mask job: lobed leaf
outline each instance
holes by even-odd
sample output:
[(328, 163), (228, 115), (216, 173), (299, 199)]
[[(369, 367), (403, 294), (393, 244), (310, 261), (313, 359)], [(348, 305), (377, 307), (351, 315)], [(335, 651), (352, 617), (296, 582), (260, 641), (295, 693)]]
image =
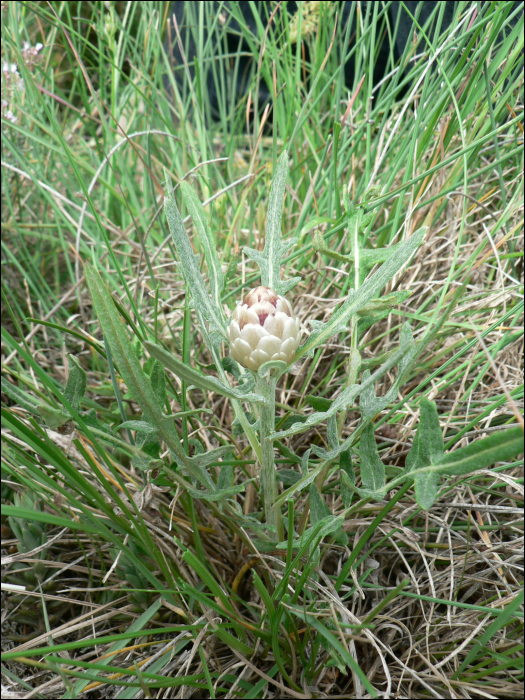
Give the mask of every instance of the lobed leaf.
[(323, 344), (331, 337), (342, 330), (346, 330), (350, 318), (359, 312), (368, 302), (377, 297), (381, 290), (402, 267), (407, 264), (421, 244), (426, 233), (428, 227), (421, 227), (407, 241), (403, 242), (400, 246), (382, 266), (379, 270), (368, 279), (357, 291), (351, 290), (342, 306), (332, 316), (331, 320), (325, 323), (317, 322), (312, 333), (304, 345), (299, 348), (296, 354), (296, 360)]
[(269, 196), (265, 238), (265, 246), (263, 252), (246, 247), (244, 249), (245, 254), (259, 266), (262, 284), (275, 290), (278, 294), (283, 295), (299, 282), (301, 278), (295, 278), (285, 281), (280, 280), (280, 269), (284, 253), (293, 245), (297, 244), (298, 238), (282, 239), (281, 225), (282, 219), (282, 212), (285, 194), (285, 185), (288, 172), (288, 154), (285, 150), (279, 159), (276, 169)]
[(224, 287), (224, 278), (216, 248), (214, 236), (212, 232), (204, 209), (197, 195), (191, 186), (187, 182), (181, 181), (180, 186), (184, 202), (193, 222), (201, 245), (204, 251), (207, 266), (212, 298), (214, 301), (216, 308), (222, 311), (221, 292)]
[(355, 384), (347, 388), (332, 402), (327, 410), (313, 413), (303, 422), (296, 422), (287, 430), (274, 433), (270, 436), (274, 439), (280, 439), (303, 431), (307, 428), (327, 420), (338, 411), (344, 410), (352, 404), (356, 397), (369, 388), (394, 366), (401, 361), (404, 355), (406, 355), (410, 347), (409, 342), (406, 337), (402, 336), (400, 346), (374, 374), (363, 380), (361, 384)]
[(201, 313), (211, 326), (211, 330), (219, 333), (221, 337), (226, 338), (225, 326), (223, 316), (222, 307), (217, 305), (210, 297), (207, 290), (197, 262), (199, 256), (195, 255), (181, 216), (176, 204), (168, 172), (165, 169), (166, 185), (169, 194), (164, 201), (164, 206), (169, 228), (180, 262), (180, 269), (191, 294), (196, 310)]

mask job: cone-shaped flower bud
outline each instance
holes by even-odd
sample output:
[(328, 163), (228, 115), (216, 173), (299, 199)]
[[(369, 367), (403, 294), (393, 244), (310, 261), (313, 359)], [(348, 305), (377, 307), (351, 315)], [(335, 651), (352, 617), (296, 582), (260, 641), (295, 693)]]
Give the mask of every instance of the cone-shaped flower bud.
[(232, 358), (248, 369), (255, 371), (265, 362), (278, 360), (291, 364), (300, 341), (300, 325), (289, 302), (284, 298), (268, 287), (261, 286), (250, 291), (242, 304), (236, 306), (227, 332), (230, 345)]

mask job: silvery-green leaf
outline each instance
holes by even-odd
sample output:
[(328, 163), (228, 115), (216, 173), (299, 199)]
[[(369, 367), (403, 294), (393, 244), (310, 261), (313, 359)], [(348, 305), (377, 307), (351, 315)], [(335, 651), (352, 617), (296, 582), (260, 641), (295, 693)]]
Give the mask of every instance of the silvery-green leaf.
[(164, 368), (159, 361), (154, 359), (150, 375), (150, 383), (159, 403), (160, 408), (164, 408), (166, 401), (166, 392)]
[(439, 419), (435, 402), (429, 401), (427, 398), (423, 397), (420, 404), (420, 439), (422, 459), (428, 464), (434, 465), (440, 463), (443, 458), (443, 443), (442, 432), (439, 423)]
[(295, 484), (282, 493), (276, 500), (273, 507), (276, 508), (280, 508), (285, 501), (295, 493), (304, 489), (305, 487), (310, 485), (325, 466), (326, 465), (322, 462), (311, 471), (306, 474)]
[(334, 414), (328, 418), (327, 423), (327, 438), (330, 449), (335, 449), (339, 445), (339, 441), (337, 420), (337, 416)]
[(248, 484), (255, 479), (250, 479), (238, 485), (223, 489), (210, 492), (211, 491), (202, 491), (190, 488), (187, 489), (191, 497), (207, 501), (222, 501), (233, 496), (238, 493), (244, 492)]
[[(227, 356), (228, 357), (221, 358), (221, 363), (224, 370), (228, 372), (234, 376), (238, 380), (242, 377), (240, 372), (238, 363), (234, 361), (231, 357)], [(253, 376), (247, 374), (243, 376), (249, 377), (254, 384)]]
[(380, 458), (375, 438), (373, 423), (369, 423), (365, 428), (362, 434), (360, 444), (361, 468), (361, 479), (364, 488), (373, 491), (381, 491), (385, 486), (385, 466)]
[[(245, 415), (246, 421), (254, 432), (258, 431), (260, 427), (260, 419), (255, 420), (255, 418), (251, 412), (247, 411), (244, 415)], [(236, 436), (244, 434), (244, 429), (243, 425), (239, 419), (235, 418), (232, 424), (233, 431)]]
[(79, 412), (80, 408), (80, 403), (86, 391), (86, 373), (75, 356), (68, 354), (69, 368), (69, 374), (64, 393), (64, 397), (71, 405), (76, 412)]
[(158, 432), (156, 428), (149, 423), (145, 421), (131, 420), (122, 423), (114, 429), (114, 433), (122, 429), (127, 429), (136, 431), (140, 433), (154, 433)]
[(2, 376), (1, 379), (1, 390), (21, 407), (32, 413), (36, 413), (37, 409), (41, 402), (30, 394), (22, 390)]
[(353, 468), (350, 449), (341, 453), (340, 458), (341, 495), (345, 508), (349, 508), (351, 504), (353, 490), (347, 486), (344, 476), (355, 486), (356, 477)]
[[(299, 348), (296, 354), (296, 361), (299, 357), (299, 355), (305, 354), (310, 357), (313, 357), (317, 344), (316, 339), (322, 336), (330, 325), (332, 321), (324, 322), (316, 320), (309, 320), (308, 323), (313, 329), (305, 344)], [(348, 322), (345, 321), (331, 328), (330, 334), (327, 338), (340, 333), (346, 333), (348, 329)], [(302, 351), (306, 346), (307, 345), (310, 347), (303, 353)], [(350, 290), (349, 295), (355, 294), (353, 290)]]
[(296, 360), (320, 345), (324, 344), (334, 334), (346, 327), (350, 318), (356, 314), (371, 300), (377, 296), (383, 288), (402, 267), (407, 264), (421, 244), (428, 227), (423, 227), (417, 231), (395, 251), (376, 273), (363, 283), (357, 292), (351, 290), (342, 306), (335, 312), (330, 320), (320, 328), (312, 333), (304, 345), (299, 348), (296, 355)]
[(233, 451), (233, 447), (229, 445), (219, 447), (207, 452), (204, 451), (189, 459), (192, 464), (196, 464), (202, 467), (206, 467), (215, 462), (230, 457)]
[(277, 480), (282, 482), (284, 486), (289, 486), (295, 484), (301, 478), (301, 474), (299, 472), (289, 469), (281, 469), (276, 471), (276, 476)]
[(347, 409), (361, 392), (377, 381), (399, 361), (407, 349), (403, 344), (373, 375), (359, 385), (355, 384), (345, 389), (337, 398), (333, 400), (329, 410), (322, 412), (316, 412), (308, 417), (304, 423), (295, 423), (292, 427), (285, 431), (274, 433), (269, 437), (280, 439), (303, 431), (307, 428), (324, 421), (337, 412)]
[(346, 472), (341, 472), (341, 479), (347, 489), (354, 492), (361, 498), (367, 498), (380, 501), (384, 498), (387, 492), (388, 488), (383, 489), (378, 491), (374, 491), (369, 489), (361, 488), (356, 487)]
[(71, 416), (63, 410), (53, 408), (44, 404), (39, 404), (36, 409), (37, 414), (40, 415), (46, 424), (51, 430), (55, 430), (71, 420)]
[(311, 450), (311, 448), (309, 448), (304, 454), (302, 457), (301, 462), (301, 469), (303, 476), (307, 476), (308, 474), (308, 463)]
[(288, 280), (281, 282), (279, 286), (280, 291), (278, 293), (282, 295), (285, 295), (302, 280), (300, 277), (295, 277)]
[[(320, 446), (313, 445), (311, 449), (314, 455), (321, 459), (326, 460), (329, 458), (329, 452), (323, 448), (319, 447)], [(338, 448), (332, 448), (332, 453), (333, 451)]]
[(440, 478), (440, 474), (435, 472), (424, 472), (416, 475), (415, 478), (415, 494), (418, 505), (425, 510), (429, 510), (434, 503), (437, 497)]
[(211, 295), (217, 308), (222, 310), (221, 297), (221, 292), (224, 287), (224, 278), (216, 248), (214, 237), (202, 204), (191, 186), (183, 180), (180, 184), (181, 192), (188, 211), (192, 219), (204, 253), (208, 270), (209, 281), (211, 289)]
[(369, 370), (364, 371), (362, 382), (368, 384), (367, 389), (361, 393), (360, 405), (361, 415), (361, 424), (373, 418), (379, 413), (396, 398), (400, 385), (404, 379), (405, 375), (418, 351), (418, 346), (414, 342), (412, 332), (409, 323), (405, 322), (403, 325), (400, 336), (400, 345), (406, 349), (399, 362), (399, 370), (395, 380), (386, 394), (381, 397), (375, 397), (375, 391), (374, 384), (369, 384), (368, 381), (370, 374)]
[(411, 294), (411, 290), (400, 290), (402, 291), (397, 291), (378, 299), (373, 299), (362, 307), (358, 313), (359, 316), (373, 315), (377, 312), (381, 312), (387, 309), (390, 309), (400, 304), (408, 298)]
[[(318, 490), (315, 484), (311, 483), (309, 490), (311, 522), (313, 527), (319, 522), (327, 523), (331, 522), (330, 519), (334, 517)], [(344, 547), (348, 543), (348, 536), (340, 526), (330, 531), (336, 541)], [(324, 524), (323, 528), (327, 526)]]
[(232, 486), (233, 476), (233, 465), (229, 464), (226, 464), (221, 467), (218, 480), (217, 481), (217, 489), (219, 492)]
[(154, 357), (166, 368), (176, 374), (179, 378), (188, 383), (205, 390), (210, 391), (231, 398), (248, 401), (255, 403), (264, 403), (264, 398), (257, 394), (253, 393), (247, 393), (242, 389), (235, 389), (225, 384), (218, 379), (201, 373), (186, 364), (174, 355), (168, 352), (158, 345), (148, 341), (143, 344), (153, 358)]
[(311, 523), (314, 525), (325, 517), (332, 515), (331, 511), (319, 493), (315, 483), (311, 483), (309, 489)]
[(301, 458), (293, 452), (289, 448), (279, 441), (274, 441), (274, 445), (284, 457), (288, 459), (293, 463), (297, 464), (301, 464)]
[(280, 276), (280, 270), (283, 255), (290, 247), (298, 242), (297, 238), (282, 239), (282, 212), (285, 194), (285, 186), (288, 169), (288, 153), (284, 151), (279, 160), (275, 172), (269, 196), (265, 237), (265, 247), (262, 252), (245, 247), (244, 254), (258, 264), (261, 274), (262, 285), (272, 288), (280, 295), (286, 294), (300, 279), (281, 281)]
[(263, 378), (268, 377), (271, 371), (271, 370), (275, 370), (274, 374), (276, 378), (280, 377), (287, 367), (286, 362), (277, 360), (272, 360), (262, 364), (257, 371), (258, 375)]
[(222, 337), (226, 338), (223, 316), (222, 307), (216, 305), (214, 300), (210, 298), (201, 273), (180, 213), (175, 202), (169, 174), (165, 169), (166, 184), (168, 195), (163, 202), (170, 232), (181, 263), (180, 268), (192, 296), (192, 300), (196, 308), (210, 324), (211, 329), (219, 333)]

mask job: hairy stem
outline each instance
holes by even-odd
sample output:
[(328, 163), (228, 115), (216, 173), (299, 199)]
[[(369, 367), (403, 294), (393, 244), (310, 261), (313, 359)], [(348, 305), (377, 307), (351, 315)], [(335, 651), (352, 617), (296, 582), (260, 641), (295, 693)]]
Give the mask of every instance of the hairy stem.
[(257, 392), (266, 399), (267, 403), (261, 405), (259, 409), (261, 450), (262, 456), (260, 463), (260, 479), (264, 501), (266, 524), (276, 530), (270, 534), (277, 541), (282, 541), (284, 537), (284, 529), (280, 509), (272, 508), (278, 495), (274, 456), (273, 440), (268, 437), (275, 429), (275, 396), (276, 378), (263, 378), (257, 375), (256, 384)]

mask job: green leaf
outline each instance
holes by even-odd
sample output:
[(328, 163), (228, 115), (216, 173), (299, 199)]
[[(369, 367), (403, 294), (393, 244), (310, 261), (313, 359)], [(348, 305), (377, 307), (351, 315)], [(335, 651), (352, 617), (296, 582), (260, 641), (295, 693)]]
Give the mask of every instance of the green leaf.
[(339, 444), (338, 428), (337, 421), (337, 417), (334, 413), (327, 419), (327, 438), (328, 444), (331, 450), (336, 449)]
[(261, 378), (269, 377), (272, 370), (274, 370), (274, 374), (272, 376), (276, 379), (280, 377), (285, 371), (287, 367), (286, 362), (277, 360), (271, 360), (264, 363), (258, 368), (257, 373)]
[(192, 498), (196, 498), (207, 501), (222, 501), (231, 497), (238, 493), (244, 492), (248, 484), (256, 479), (249, 479), (241, 484), (234, 486), (218, 490), (218, 489), (212, 492), (206, 491), (202, 491), (190, 488), (186, 489)]
[(304, 345), (299, 348), (296, 354), (296, 360), (317, 347), (324, 344), (333, 335), (346, 328), (351, 317), (358, 313), (367, 303), (378, 296), (381, 290), (402, 267), (407, 264), (423, 241), (427, 228), (423, 227), (417, 230), (407, 241), (403, 242), (400, 246), (373, 276), (366, 281), (357, 291), (351, 290), (342, 306), (333, 314), (331, 320), (325, 323), (318, 323), (314, 326), (314, 330)]
[(293, 463), (297, 464), (301, 464), (301, 458), (293, 452), (289, 448), (279, 441), (274, 441), (274, 445), (284, 457), (288, 459)]
[(436, 472), (424, 472), (415, 476), (415, 494), (418, 505), (425, 510), (429, 510), (434, 503), (437, 497), (440, 478), (440, 474)]
[(406, 458), (405, 465), (405, 473), (409, 472), (422, 467), (425, 466), (422, 457), (420, 447), (420, 431), (418, 426), (411, 448)]
[[(368, 385), (368, 380), (370, 376), (369, 369), (363, 373), (362, 384), (366, 385), (366, 389), (361, 393), (360, 398), (361, 421), (360, 425), (372, 419), (394, 400), (397, 396), (399, 388), (402, 383), (411, 364), (418, 351), (418, 345), (414, 341), (409, 322), (405, 322), (402, 327), (400, 339), (400, 346), (406, 348), (406, 352), (402, 356), (399, 362), (399, 370), (395, 380), (386, 394), (381, 397), (376, 397), (375, 392), (374, 383)], [(393, 355), (388, 355), (385, 359), (386, 362)]]
[(313, 526), (327, 516), (333, 516), (330, 510), (320, 495), (315, 483), (312, 483), (309, 489), (311, 522)]
[[(341, 489), (341, 495), (345, 508), (349, 508), (351, 504), (354, 491), (353, 489), (348, 487), (347, 480), (355, 486), (355, 474), (353, 468), (350, 450), (346, 450), (341, 453), (339, 465), (340, 465)], [(343, 479), (343, 474), (347, 478)]]
[(324, 467), (323, 463), (318, 464), (315, 468), (305, 474), (305, 468), (307, 464), (307, 458), (302, 465), (303, 475), (299, 481), (285, 491), (275, 500), (274, 507), (281, 507), (281, 504), (291, 497), (295, 493), (302, 490), (311, 484)]
[[(52, 430), (56, 430), (71, 420), (70, 414), (65, 410), (52, 407), (36, 398), (12, 384), (5, 377), (1, 377), (1, 389), (5, 393), (18, 405), (22, 407), (29, 412), (42, 418), (46, 425)], [(82, 378), (77, 376), (68, 383), (72, 395), (75, 391), (72, 386), (78, 387), (81, 393), (81, 386)], [(78, 402), (84, 393), (79, 394)], [(77, 385), (77, 379), (80, 379), (80, 385)], [(85, 390), (85, 375), (84, 377), (84, 392)]]
[[(238, 380), (240, 379), (241, 375), (239, 368), (239, 364), (233, 360), (234, 359), (228, 356), (221, 359), (221, 362), (223, 369), (231, 374)], [(253, 383), (254, 383), (253, 377), (250, 375)]]
[(299, 423), (304, 423), (308, 417), (298, 414), (293, 414), (286, 417), (280, 427), (280, 431), (287, 431), (290, 427)]
[(163, 366), (156, 358), (153, 363), (150, 375), (150, 382), (154, 393), (157, 398), (158, 403), (160, 407), (164, 407), (166, 402), (166, 383)]
[(132, 420), (121, 423), (118, 427), (115, 428), (114, 433), (122, 429), (127, 429), (136, 431), (140, 433), (157, 433), (156, 429), (149, 423), (145, 421), (138, 421)]
[(317, 411), (327, 411), (330, 407), (332, 403), (332, 400), (320, 397), (316, 397), (311, 395), (306, 395), (304, 398), (307, 403), (311, 406)]
[(383, 312), (397, 306), (407, 299), (411, 294), (411, 290), (400, 290), (392, 293), (384, 297), (377, 299), (373, 299), (362, 307), (358, 313), (359, 316), (373, 315), (379, 315), (379, 312)]
[(22, 407), (33, 414), (37, 414), (39, 406), (43, 405), (41, 401), (30, 394), (22, 390), (3, 376), (1, 378), (1, 390), (18, 405)]
[(206, 467), (223, 459), (230, 459), (234, 448), (230, 445), (225, 445), (206, 452), (203, 446), (202, 448), (202, 452), (190, 459), (190, 462), (201, 467)]
[(293, 245), (297, 244), (297, 238), (282, 239), (281, 223), (285, 192), (285, 186), (288, 170), (288, 155), (285, 150), (279, 159), (276, 169), (269, 196), (265, 237), (265, 246), (263, 252), (245, 247), (244, 253), (260, 267), (262, 285), (269, 287), (281, 295), (285, 294), (300, 281), (299, 277), (283, 282), (280, 278), (280, 269), (284, 253)]
[(474, 441), (470, 445), (456, 450), (444, 456), (438, 466), (439, 471), (452, 475), (461, 475), (471, 471), (485, 468), (492, 465), (496, 462), (507, 461), (524, 451), (523, 431), (519, 426), (503, 431), (497, 432), (487, 437)]
[(71, 419), (70, 415), (63, 410), (57, 409), (50, 407), (45, 404), (40, 404), (37, 408), (37, 412), (51, 430), (55, 430), (61, 427)]
[(300, 473), (291, 469), (282, 468), (276, 472), (276, 476), (277, 480), (282, 482), (286, 486), (292, 485), (296, 483), (301, 477), (301, 473)]
[(100, 276), (92, 266), (86, 263), (84, 268), (86, 278), (93, 301), (94, 308), (116, 365), (128, 389), (143, 411), (143, 419), (158, 430), (158, 436), (162, 439), (196, 479), (206, 487), (214, 490), (216, 486), (208, 474), (204, 474), (199, 470), (192, 470), (192, 465), (188, 457), (184, 453), (177, 433), (170, 417), (165, 417), (159, 404), (158, 399), (153, 390), (149, 379), (143, 370), (139, 360), (134, 352), (125, 328), (111, 296)]
[(233, 478), (233, 465), (229, 464), (225, 464), (221, 468), (217, 482), (217, 488), (219, 492), (222, 490), (228, 489), (232, 486)]
[(110, 430), (106, 426), (101, 424), (98, 420), (96, 412), (94, 408), (92, 408), (81, 416), (88, 427), (93, 428), (102, 432), (110, 433)]
[(211, 289), (211, 295), (217, 309), (222, 309), (221, 296), (221, 292), (224, 287), (224, 278), (216, 248), (214, 236), (211, 230), (208, 220), (201, 202), (191, 186), (187, 182), (181, 181), (180, 187), (185, 205), (192, 219), (201, 245), (204, 251), (208, 272), (209, 282)]
[(223, 317), (222, 307), (216, 305), (214, 300), (210, 298), (198, 266), (198, 258), (193, 251), (190, 240), (175, 201), (169, 173), (165, 169), (165, 176), (168, 195), (164, 201), (164, 206), (169, 229), (180, 260), (179, 268), (190, 291), (196, 310), (210, 323), (211, 329), (219, 333), (222, 337), (226, 338), (225, 324)]
[(413, 476), (415, 484), (416, 500), (423, 509), (428, 510), (437, 498), (440, 476), (448, 476), (461, 475), (490, 466), (496, 462), (509, 460), (523, 452), (523, 431), (518, 427), (509, 429), (475, 441), (465, 447), (454, 451), (448, 454), (442, 455), (442, 441), (437, 439), (442, 437), (439, 428), (437, 414), (433, 402), (426, 401), (426, 406), (422, 405), (422, 419), (411, 450), (407, 457), (405, 471), (395, 482)]
[(86, 373), (75, 356), (68, 354), (69, 366), (69, 374), (64, 393), (64, 397), (71, 405), (76, 412), (80, 412), (80, 403), (85, 393), (87, 385), (86, 378)]
[(167, 352), (164, 348), (151, 342), (147, 341), (143, 344), (153, 358), (159, 361), (165, 368), (171, 371), (188, 384), (192, 384), (206, 391), (210, 391), (230, 398), (247, 401), (254, 403), (265, 403), (264, 398), (257, 394), (253, 393), (245, 393), (242, 388), (234, 389), (226, 385), (217, 378), (202, 374), (188, 365), (171, 353)]
[[(313, 526), (324, 519), (330, 517), (334, 517), (318, 490), (315, 483), (311, 483), (309, 491), (310, 499), (310, 504), (311, 522)], [(348, 542), (348, 537), (340, 525), (333, 531), (332, 531), (334, 539), (344, 547)]]
[(361, 469), (361, 477), (364, 488), (371, 491), (381, 491), (385, 486), (386, 479), (385, 472), (385, 466), (380, 458), (376, 442), (373, 424), (369, 423), (363, 431), (360, 443)]
[(437, 464), (443, 459), (443, 442), (441, 429), (439, 423), (439, 419), (435, 402), (429, 401), (427, 398), (423, 397), (420, 404), (420, 416), (419, 433), (421, 458), (428, 464)]
[[(320, 423), (328, 419), (337, 412), (343, 410), (352, 405), (355, 398), (365, 391), (377, 381), (396, 364), (402, 362), (409, 349), (407, 338), (402, 336), (400, 348), (392, 355), (387, 360), (373, 375), (363, 379), (362, 383), (352, 385), (343, 390), (339, 396), (331, 402), (330, 406), (326, 411), (316, 412), (307, 417), (303, 423), (300, 418), (295, 416), (290, 419), (295, 421), (291, 427), (276, 433), (273, 433), (270, 437), (274, 439), (280, 439), (303, 431), (307, 428)], [(339, 448), (334, 448), (329, 454), (335, 457)]]
[(306, 531), (304, 537), (308, 537), (310, 531), (315, 532), (318, 538), (322, 539), (338, 530), (342, 527), (344, 520), (344, 515), (335, 516), (331, 514), (330, 515), (317, 522), (316, 526)]

